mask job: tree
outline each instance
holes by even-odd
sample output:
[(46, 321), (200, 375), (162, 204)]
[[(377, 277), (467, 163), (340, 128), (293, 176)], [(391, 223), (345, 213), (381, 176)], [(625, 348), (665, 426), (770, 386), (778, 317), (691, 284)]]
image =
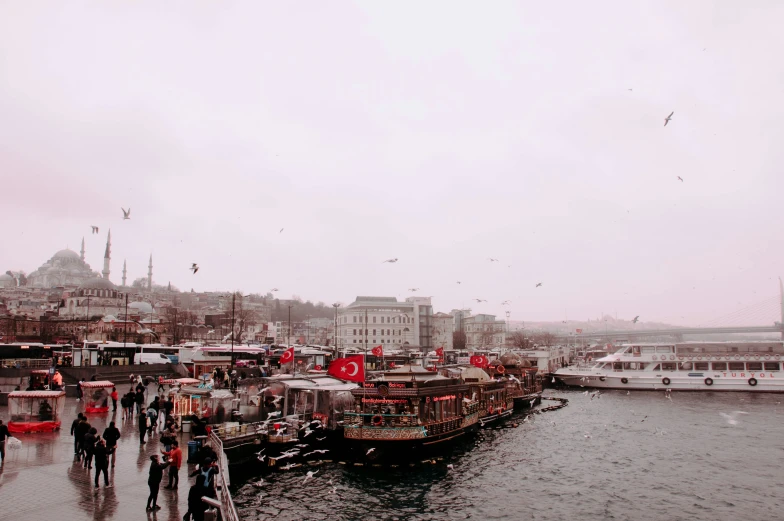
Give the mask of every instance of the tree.
[(466, 335), (464, 331), (454, 331), (452, 335), (453, 339), (453, 348), (456, 350), (466, 350), (467, 339)]
[(529, 335), (529, 340), (537, 345), (548, 347), (553, 346), (556, 342), (557, 338), (555, 334), (550, 332), (542, 331)]
[(247, 331), (248, 327), (256, 324), (258, 320), (258, 315), (254, 310), (247, 308), (244, 304), (244, 299), (241, 291), (236, 291), (233, 298), (230, 296), (224, 299), (224, 312), (231, 321), (233, 312), (234, 321), (232, 334), (235, 342), (241, 342), (244, 334)]
[(531, 342), (527, 335), (522, 331), (516, 331), (511, 334), (511, 342), (513, 347), (521, 349), (529, 349), (531, 346)]

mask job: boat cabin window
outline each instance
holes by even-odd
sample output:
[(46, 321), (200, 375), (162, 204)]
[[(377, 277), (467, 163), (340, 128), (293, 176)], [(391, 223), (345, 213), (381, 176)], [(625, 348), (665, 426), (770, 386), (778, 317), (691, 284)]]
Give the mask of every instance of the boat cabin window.
[(674, 352), (674, 347), (672, 346), (656, 346), (656, 352), (659, 353), (670, 353)]
[(619, 362), (615, 362), (614, 364), (613, 362), (613, 370), (617, 372), (622, 371), (623, 371), (623, 363)]
[(779, 371), (779, 363), (777, 362), (765, 362), (764, 365), (764, 370), (767, 371)]
[(637, 362), (625, 362), (623, 365), (623, 369), (626, 370), (643, 370), (646, 366), (648, 364)]
[(666, 362), (661, 364), (662, 366), (661, 370), (664, 371), (673, 371), (677, 370), (677, 365), (679, 365), (675, 362)]
[(731, 362), (727, 365), (729, 366), (729, 370), (734, 371), (743, 371), (745, 368), (745, 364), (742, 362)]
[(641, 351), (642, 353), (651, 354), (656, 352), (656, 350), (655, 346), (641, 346)]
[(726, 371), (727, 369), (727, 363), (725, 362), (713, 362), (712, 365), (713, 370), (718, 371)]
[(761, 371), (762, 369), (762, 362), (748, 362), (747, 365), (747, 370), (752, 371)]
[(694, 370), (697, 371), (708, 371), (709, 369), (709, 363), (707, 362), (695, 362), (694, 365)]
[(691, 366), (693, 366), (692, 362), (682, 362), (678, 365), (680, 365), (680, 370), (687, 371), (691, 371), (693, 367)]
[(661, 368), (660, 364), (656, 364), (652, 370), (655, 371), (660, 371), (661, 369)]
[(641, 355), (640, 346), (632, 346), (632, 352), (633, 356), (639, 356)]

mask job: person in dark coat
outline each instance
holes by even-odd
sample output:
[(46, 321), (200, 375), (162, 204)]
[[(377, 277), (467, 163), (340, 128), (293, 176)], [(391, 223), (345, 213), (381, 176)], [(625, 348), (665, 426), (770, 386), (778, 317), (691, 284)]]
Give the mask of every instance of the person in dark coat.
[(80, 457), (84, 456), (85, 451), (84, 446), (84, 439), (85, 435), (90, 431), (91, 426), (83, 414), (81, 421), (77, 425), (74, 430), (75, 437), (77, 441), (78, 445), (78, 453)]
[(95, 444), (97, 440), (97, 428), (91, 427), (88, 432), (84, 435), (83, 446), (84, 451), (85, 455), (84, 462), (84, 467), (92, 470), (92, 463), (94, 452)]
[(207, 457), (204, 461), (194, 472), (190, 474), (190, 477), (197, 477), (196, 484), (202, 487), (205, 495), (214, 498), (216, 497), (215, 486), (215, 476), (218, 472), (218, 468), (217, 465), (211, 457)]
[(133, 417), (133, 412), (136, 401), (136, 394), (131, 386), (130, 391), (125, 395), (126, 399), (127, 414), (125, 415), (125, 419), (131, 420)]
[(157, 499), (160, 483), (163, 478), (163, 470), (169, 466), (169, 462), (160, 463), (158, 455), (150, 455), (151, 462), (148, 481), (150, 492), (147, 502), (147, 511), (158, 510), (161, 508), (157, 505)]
[(80, 422), (84, 419), (84, 415), (80, 412), (77, 417), (72, 423), (70, 433), (74, 438), (74, 454), (77, 455), (79, 454), (79, 447), (80, 445), (78, 436), (76, 434), (76, 428)]
[(5, 456), (5, 447), (7, 438), (10, 437), (10, 434), (7, 426), (3, 424), (3, 420), (0, 420), (0, 465), (4, 464)]
[(77, 401), (80, 401), (83, 397), (83, 392), (82, 385), (85, 381), (84, 377), (77, 383)]
[(137, 386), (137, 388), (135, 396), (135, 400), (137, 413), (143, 408), (144, 397), (143, 386), (141, 391), (138, 387), (140, 386)]
[(109, 454), (113, 453), (114, 449), (108, 448), (104, 439), (99, 439), (94, 446), (94, 452), (96, 472), (95, 477), (95, 488), (99, 488), (99, 477), (101, 473), (103, 473), (105, 486), (109, 488), (108, 472)]
[(116, 460), (116, 453), (117, 443), (121, 436), (120, 430), (116, 428), (115, 424), (112, 420), (107, 428), (103, 431), (103, 439), (105, 442), (106, 449), (111, 453), (112, 457), (111, 466), (114, 467)]
[(147, 421), (146, 408), (142, 407), (138, 416), (137, 417), (138, 428), (140, 437), (140, 445), (143, 445), (145, 442), (145, 435), (147, 431)]

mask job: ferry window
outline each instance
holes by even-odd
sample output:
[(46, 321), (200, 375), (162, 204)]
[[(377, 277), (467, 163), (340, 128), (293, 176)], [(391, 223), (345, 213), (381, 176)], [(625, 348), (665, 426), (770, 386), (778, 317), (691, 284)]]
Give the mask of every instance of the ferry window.
[(726, 371), (727, 369), (727, 363), (725, 362), (714, 362), (712, 365), (713, 370), (720, 371)]
[(764, 365), (764, 370), (767, 371), (778, 371), (779, 369), (779, 363), (777, 362), (765, 362)]
[(672, 346), (656, 346), (656, 352), (659, 353), (669, 353), (673, 352), (673, 350)]
[(692, 370), (692, 362), (683, 362), (681, 363), (680, 364), (680, 369), (685, 371), (689, 371)]
[(752, 371), (761, 371), (762, 369), (762, 363), (760, 362), (751, 362), (747, 363), (747, 370)]
[(667, 363), (662, 363), (662, 368), (660, 368), (664, 371), (675, 371), (677, 368), (677, 363), (673, 362), (665, 362)]
[(707, 362), (698, 362), (694, 363), (694, 370), (699, 371), (705, 371), (709, 370), (709, 363)]
[(616, 371), (622, 371), (623, 369), (623, 364), (619, 362), (615, 362), (614, 364), (613, 362), (613, 370)]
[(655, 351), (655, 346), (642, 346), (641, 349), (642, 353), (654, 353)]
[(656, 364), (654, 368), (653, 367), (652, 371), (659, 371), (661, 370), (661, 366), (660, 364)]
[(640, 346), (633, 346), (632, 349), (633, 356), (640, 356)]
[(729, 365), (729, 370), (736, 371), (743, 371), (745, 368), (745, 364), (742, 362), (731, 362), (727, 365)]

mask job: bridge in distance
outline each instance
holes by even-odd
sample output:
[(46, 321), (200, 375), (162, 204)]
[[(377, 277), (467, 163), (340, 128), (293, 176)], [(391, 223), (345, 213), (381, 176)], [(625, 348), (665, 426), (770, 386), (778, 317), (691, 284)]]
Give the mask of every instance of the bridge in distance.
[(704, 327), (659, 329), (612, 331), (595, 331), (585, 332), (581, 334), (557, 335), (559, 340), (575, 341), (583, 338), (587, 340), (613, 340), (622, 339), (637, 340), (658, 337), (668, 337), (680, 341), (684, 340), (684, 336), (691, 335), (752, 333), (779, 333), (784, 341), (784, 327), (780, 322), (770, 326), (712, 327)]

